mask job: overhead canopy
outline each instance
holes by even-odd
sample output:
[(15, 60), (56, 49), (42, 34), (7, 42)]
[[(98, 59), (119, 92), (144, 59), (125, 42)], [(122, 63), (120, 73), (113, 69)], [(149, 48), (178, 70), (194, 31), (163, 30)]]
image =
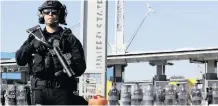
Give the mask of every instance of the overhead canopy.
[(202, 61), (207, 60), (218, 60), (218, 48), (205, 48), (203, 49), (194, 49), (178, 50), (160, 51), (150, 52), (132, 53), (121, 54), (115, 55), (108, 55), (107, 58), (107, 64), (109, 65), (122, 64), (129, 63), (146, 62), (157, 60), (170, 60), (174, 61), (183, 60), (191, 60), (189, 59)]

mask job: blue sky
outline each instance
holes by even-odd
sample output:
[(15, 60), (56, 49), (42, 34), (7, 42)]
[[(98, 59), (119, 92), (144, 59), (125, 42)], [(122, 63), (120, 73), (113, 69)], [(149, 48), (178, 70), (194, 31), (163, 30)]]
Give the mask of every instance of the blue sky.
[[(129, 48), (129, 52), (134, 51), (143, 51), (164, 50), (168, 49), (171, 50), (179, 48), (194, 48), (213, 47), (218, 46), (217, 40), (218, 36), (218, 2), (198, 2), (200, 1), (192, 2), (187, 1), (179, 2), (170, 1), (168, 2), (164, 1), (158, 2), (150, 1), (149, 3), (151, 7), (155, 10), (155, 13), (150, 14), (145, 21), (138, 34)], [(28, 1), (2, 1), (1, 12), (1, 51), (6, 52), (12, 52), (16, 51), (27, 37), (26, 29), (38, 24), (37, 9), (42, 3), (42, 1), (26, 2)], [(124, 14), (125, 12), (125, 43), (128, 43), (129, 39), (135, 31), (138, 26), (146, 13), (147, 12), (146, 1), (126, 1), (124, 7), (125, 9)], [(148, 63), (144, 63), (130, 64), (126, 67), (125, 80), (145, 80), (150, 79), (154, 76), (156, 72), (156, 68), (148, 65)], [(193, 77), (197, 77), (200, 75), (199, 70), (204, 70), (204, 65), (190, 64), (189, 61), (178, 61), (176, 62), (172, 62), (176, 65), (167, 67), (166, 72), (167, 76), (178, 75), (183, 75), (188, 78)], [(67, 23), (69, 24), (66, 26), (71, 28), (80, 21), (80, 1), (64, 1), (63, 3), (67, 6), (68, 12)], [(108, 36), (109, 42), (112, 42), (114, 34), (114, 26), (115, 8), (114, 1), (109, 1), (109, 15)], [(73, 29), (73, 31), (78, 38), (80, 37), (79, 28)], [(111, 48), (109, 47), (107, 52), (111, 52)]]

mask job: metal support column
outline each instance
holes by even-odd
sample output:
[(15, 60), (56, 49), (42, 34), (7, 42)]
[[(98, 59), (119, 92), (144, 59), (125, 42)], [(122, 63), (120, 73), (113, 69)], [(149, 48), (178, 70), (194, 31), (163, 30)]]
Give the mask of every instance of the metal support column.
[(125, 65), (116, 65), (114, 66), (113, 75), (113, 82), (124, 82), (124, 76), (122, 75), (126, 72), (124, 71), (125, 69)]
[(0, 83), (3, 84), (2, 75), (2, 74), (4, 70), (4, 68), (2, 67), (0, 67)]
[(0, 82), (2, 85), (2, 71), (0, 71)]
[(164, 60), (162, 61), (149, 61), (149, 64), (152, 66), (156, 66), (156, 75), (154, 76), (154, 80), (157, 81), (167, 81), (167, 78), (165, 74), (165, 69), (166, 67), (164, 66), (169, 65), (173, 65), (173, 63), (170, 63)]
[(156, 70), (156, 72), (157, 70), (156, 75), (165, 75), (165, 65), (157, 65), (156, 68), (157, 66)]
[(217, 73), (217, 61), (211, 60), (210, 59), (207, 63), (207, 67), (206, 72), (209, 73)]
[(81, 3), (81, 19), (80, 26), (81, 24), (80, 31), (81, 38), (80, 41), (82, 42), (84, 49), (85, 56), (86, 62), (87, 67), (85, 73), (80, 77), (80, 81), (78, 82), (81, 82), (80, 86), (80, 95), (97, 95), (91, 92), (90, 91), (91, 94), (87, 93), (83, 93), (82, 89), (86, 89), (83, 91), (89, 91), (90, 87), (84, 87), (87, 85), (85, 84), (89, 85), (91, 84), (87, 84), (82, 80), (86, 78), (86, 76), (90, 76), (93, 78), (87, 78), (93, 80), (90, 80), (95, 82), (89, 82), (91, 83), (95, 83), (97, 89), (96, 92), (100, 95), (106, 97), (106, 82), (107, 54), (107, 41), (108, 11), (108, 1), (106, 0), (98, 0), (92, 1), (82, 0)]
[(2, 93), (3, 95), (3, 91), (2, 78), (2, 67), (0, 67), (1, 68), (0, 71), (0, 105), (2, 106), (2, 101), (3, 97)]
[(208, 60), (206, 64), (206, 71), (205, 69), (204, 79), (209, 80), (217, 80), (217, 61), (215, 60)]

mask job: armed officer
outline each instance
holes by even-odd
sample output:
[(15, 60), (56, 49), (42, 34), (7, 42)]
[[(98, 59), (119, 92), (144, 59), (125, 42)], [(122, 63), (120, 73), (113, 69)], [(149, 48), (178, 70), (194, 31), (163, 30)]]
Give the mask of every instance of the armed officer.
[(59, 2), (60, 1), (56, 1), (46, 0), (39, 9), (39, 24), (45, 24), (45, 27), (42, 32), (46, 40), (51, 43), (56, 39), (60, 41), (59, 46), (63, 54), (72, 57), (67, 59), (70, 60), (70, 67), (74, 70), (75, 74), (73, 77), (68, 77), (67, 74), (63, 73), (63, 68), (57, 57), (50, 52), (44, 44), (37, 40), (33, 36), (29, 36), (28, 38), (16, 53), (16, 61), (18, 65), (23, 66), (28, 64), (31, 76), (32, 102), (33, 105), (39, 104), (40, 105), (85, 105), (89, 104), (82, 98), (73, 94), (74, 91), (77, 90), (77, 83), (75, 77), (81, 76), (85, 72), (86, 68), (86, 64), (84, 56), (84, 52), (82, 46), (80, 42), (72, 33), (70, 29), (66, 28), (62, 28), (59, 24), (66, 25), (65, 19), (67, 15), (67, 11), (66, 6)]

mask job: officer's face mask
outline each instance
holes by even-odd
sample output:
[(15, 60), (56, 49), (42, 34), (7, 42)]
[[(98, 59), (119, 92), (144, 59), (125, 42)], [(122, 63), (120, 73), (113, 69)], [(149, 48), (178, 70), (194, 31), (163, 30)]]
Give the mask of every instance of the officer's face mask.
[(58, 15), (59, 13), (59, 11), (54, 9), (45, 9), (41, 12), (46, 15)]

